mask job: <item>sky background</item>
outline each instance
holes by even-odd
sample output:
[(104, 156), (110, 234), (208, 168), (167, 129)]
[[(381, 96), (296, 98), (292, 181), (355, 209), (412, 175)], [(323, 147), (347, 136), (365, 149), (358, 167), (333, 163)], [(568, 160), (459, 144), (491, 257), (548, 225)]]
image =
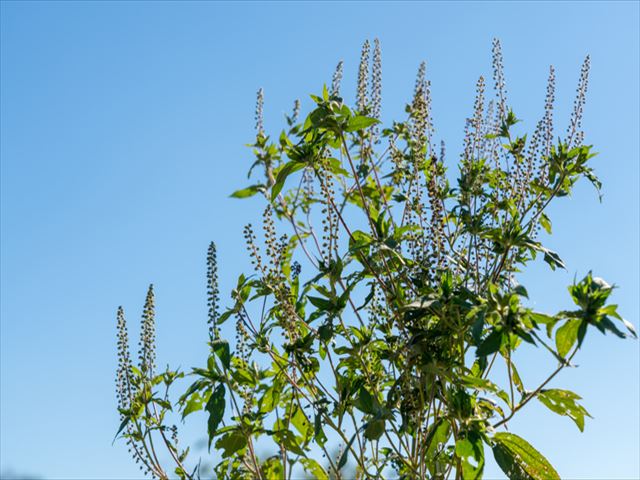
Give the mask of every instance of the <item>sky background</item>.
[[(639, 316), (639, 2), (441, 3), (332, 3), (0, 2), (1, 240), (1, 315), (0, 470), (44, 478), (113, 479), (139, 476), (123, 442), (110, 445), (118, 426), (114, 387), (116, 306), (124, 305), (130, 322), (137, 323), (148, 283), (155, 283), (157, 298), (158, 363), (187, 368), (204, 363), (206, 356), (205, 254), (209, 240), (218, 243), (223, 300), (239, 273), (250, 270), (242, 239), (243, 224), (259, 221), (260, 200), (237, 201), (227, 195), (248, 184), (245, 175), (250, 161), (255, 91), (264, 87), (266, 130), (277, 133), (295, 98), (309, 106), (308, 94), (319, 92), (340, 59), (345, 59), (344, 96), (352, 102), (360, 46), (365, 39), (381, 39), (383, 62), (383, 118), (400, 120), (420, 61), (427, 60), (438, 139), (446, 140), (451, 161), (459, 155), (465, 117), (471, 114), (476, 81), (480, 73), (491, 79), (491, 39), (502, 39), (510, 104), (531, 130), (542, 114), (548, 64), (557, 67), (556, 124), (564, 133), (583, 57), (591, 54), (592, 68), (584, 125), (587, 140), (600, 153), (592, 163), (604, 184), (602, 204), (591, 186), (581, 181), (572, 198), (560, 200), (551, 211), (555, 234), (545, 244), (561, 254), (569, 270), (552, 272), (541, 262), (522, 278), (537, 309), (552, 312), (571, 306), (566, 286), (589, 270), (620, 287), (613, 295), (623, 315), (637, 325)], [(639, 479), (639, 342), (591, 333), (576, 360), (579, 368), (559, 374), (552, 386), (576, 390), (593, 417), (582, 434), (568, 418), (557, 416), (534, 402), (511, 423), (511, 431), (529, 439), (556, 467), (563, 479)], [(542, 379), (550, 364), (525, 356), (521, 374)], [(202, 416), (193, 415), (183, 428), (188, 438), (204, 438), (206, 425)], [(504, 478), (492, 462), (486, 469), (486, 478)]]

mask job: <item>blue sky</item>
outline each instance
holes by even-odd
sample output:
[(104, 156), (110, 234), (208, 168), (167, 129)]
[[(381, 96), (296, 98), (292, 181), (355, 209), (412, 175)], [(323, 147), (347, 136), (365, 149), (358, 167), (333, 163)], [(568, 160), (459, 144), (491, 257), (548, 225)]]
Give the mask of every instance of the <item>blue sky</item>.
[[(115, 308), (122, 303), (133, 323), (138, 320), (148, 282), (156, 284), (159, 363), (187, 368), (203, 363), (206, 352), (205, 252), (210, 239), (218, 243), (223, 292), (228, 292), (238, 273), (250, 269), (242, 241), (242, 225), (259, 220), (260, 201), (236, 201), (227, 195), (243, 185), (251, 152), (243, 145), (252, 140), (255, 90), (264, 87), (266, 127), (277, 131), (295, 98), (307, 99), (329, 81), (337, 60), (345, 59), (345, 96), (353, 93), (360, 46), (366, 38), (379, 37), (383, 48), (383, 118), (400, 118), (420, 60), (427, 60), (438, 137), (446, 140), (451, 159), (459, 152), (465, 116), (471, 113), (475, 83), (480, 73), (490, 78), (491, 38), (502, 39), (510, 104), (530, 129), (542, 112), (548, 64), (555, 64), (558, 81), (556, 122), (562, 129), (568, 119), (581, 62), (588, 52), (592, 57), (592, 72), (584, 125), (587, 139), (600, 154), (593, 163), (605, 186), (602, 204), (590, 185), (580, 184), (571, 198), (560, 201), (551, 212), (555, 232), (546, 244), (561, 254), (569, 270), (552, 273), (538, 264), (523, 279), (537, 308), (551, 312), (568, 306), (567, 284), (589, 270), (621, 287), (614, 294), (623, 316), (639, 324), (639, 2), (442, 3), (334, 3), (13, 2), (0, 3), (1, 241), (1, 394), (0, 471), (11, 470), (48, 478), (136, 478), (137, 472), (122, 443), (110, 444), (117, 427), (113, 374), (115, 367)], [(593, 416), (581, 434), (570, 421), (530, 404), (528, 416), (513, 421), (510, 427), (544, 452), (564, 478), (639, 478), (639, 343), (593, 334), (576, 360), (580, 367), (561, 374), (552, 385), (577, 391)], [(189, 438), (202, 438), (206, 431), (202, 416), (183, 427)], [(535, 378), (543, 375), (533, 355), (524, 370)], [(488, 465), (487, 478), (502, 478), (494, 465)]]

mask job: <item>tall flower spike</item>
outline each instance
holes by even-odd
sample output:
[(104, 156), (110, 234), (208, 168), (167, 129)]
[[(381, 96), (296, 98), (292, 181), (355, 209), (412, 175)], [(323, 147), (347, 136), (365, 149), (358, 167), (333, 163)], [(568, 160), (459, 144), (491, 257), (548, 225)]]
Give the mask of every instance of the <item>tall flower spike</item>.
[(426, 72), (426, 61), (425, 63), (424, 61), (420, 63), (416, 78), (416, 80), (414, 90), (414, 96), (418, 94), (419, 89), (424, 91), (425, 78)]
[[(421, 151), (425, 146), (428, 140), (429, 122), (429, 118), (427, 95), (427, 90), (428, 86), (425, 79), (426, 65), (423, 61), (419, 67), (417, 75), (413, 101), (411, 107), (411, 137), (417, 152)], [(422, 160), (424, 155), (420, 154)]]
[(143, 311), (141, 323), (139, 361), (139, 365), (141, 372), (146, 373), (149, 378), (153, 376), (153, 372), (155, 367), (155, 312), (153, 283), (149, 287)]
[(335, 69), (332, 79), (331, 90), (330, 92), (331, 96), (340, 96), (340, 91), (341, 83), (343, 76), (343, 62), (341, 59), (338, 63)]
[(359, 112), (363, 112), (366, 110), (368, 103), (367, 93), (368, 71), (370, 48), (370, 44), (368, 40), (366, 40), (363, 45), (360, 62), (359, 69), (356, 101)]
[(256, 107), (255, 112), (255, 118), (256, 126), (255, 124), (256, 131), (258, 135), (264, 135), (263, 120), (263, 113), (264, 95), (263, 90), (264, 89), (260, 88), (257, 93)]
[(375, 38), (374, 41), (374, 48), (372, 64), (371, 85), (371, 102), (372, 108), (371, 113), (374, 118), (380, 118), (381, 108), (382, 78), (381, 51), (379, 39)]
[(129, 350), (127, 326), (123, 308), (118, 306), (117, 313), (117, 342), (118, 364), (116, 375), (116, 386), (118, 403), (118, 407), (122, 409), (128, 409), (130, 405), (130, 373), (131, 363)]
[(492, 59), (493, 73), (493, 77), (496, 94), (498, 100), (497, 105), (498, 127), (502, 122), (502, 120), (506, 118), (507, 111), (506, 100), (506, 88), (504, 76), (502, 50), (500, 41), (497, 39), (493, 39), (493, 54)]
[[(136, 386), (131, 383), (131, 369), (132, 365), (129, 350), (129, 345), (126, 321), (123, 308), (119, 306), (117, 310), (118, 352), (118, 364), (116, 376), (116, 385), (118, 405), (120, 412), (120, 421), (123, 422), (126, 418), (123, 412), (131, 408), (132, 400), (136, 393)], [(140, 464), (140, 468), (151, 475), (152, 478), (158, 478), (157, 472), (150, 463), (150, 459), (143, 453), (140, 438), (132, 436), (133, 430), (132, 423), (128, 422), (124, 431), (127, 435), (126, 442), (136, 464)]]
[(425, 152), (430, 155), (434, 155), (435, 148), (431, 141), (434, 133), (433, 122), (431, 115), (431, 84), (426, 78), (426, 62), (421, 62), (417, 73), (415, 85), (413, 102), (411, 108), (411, 116), (413, 120), (413, 129), (420, 132), (418, 143), (426, 148)]
[(296, 123), (299, 117), (301, 104), (299, 99), (294, 100), (294, 105), (291, 120), (292, 124)]
[(476, 130), (478, 136), (481, 136), (481, 130), (483, 119), (483, 114), (485, 109), (484, 104), (484, 98), (485, 84), (484, 77), (480, 76), (477, 82), (476, 87), (476, 95), (474, 107), (474, 127)]
[(544, 123), (545, 127), (544, 131), (544, 135), (545, 155), (549, 155), (553, 138), (553, 112), (555, 96), (555, 71), (553, 66), (550, 66), (545, 102), (545, 108)]
[[(382, 67), (380, 41), (376, 38), (374, 41), (374, 48), (372, 64), (371, 83), (371, 115), (373, 118), (380, 119), (381, 115), (382, 74)], [(379, 133), (379, 126), (375, 124), (372, 128), (372, 142), (377, 142)]]
[(587, 54), (582, 66), (578, 86), (576, 92), (576, 97), (572, 114), (567, 132), (567, 141), (569, 148), (579, 143), (575, 140), (582, 139), (583, 133), (580, 131), (584, 106), (586, 100), (586, 96), (588, 85), (588, 79), (590, 67), (590, 56)]
[(207, 285), (208, 307), (208, 318), (210, 342), (219, 338), (219, 330), (217, 326), (217, 322), (219, 315), (218, 307), (219, 301), (219, 291), (217, 269), (217, 250), (214, 242), (211, 242), (208, 249), (207, 258)]

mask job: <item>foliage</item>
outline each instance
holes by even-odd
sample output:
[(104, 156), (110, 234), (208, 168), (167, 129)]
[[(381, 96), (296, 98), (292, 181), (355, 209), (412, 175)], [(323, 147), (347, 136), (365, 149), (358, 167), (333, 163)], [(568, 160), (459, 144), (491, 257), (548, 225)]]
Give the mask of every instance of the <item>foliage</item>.
[[(263, 94), (259, 91), (253, 164), (248, 175), (259, 172), (257, 181), (231, 195), (237, 198), (264, 196), (264, 242), (248, 224), (243, 235), (256, 272), (239, 276), (230, 307), (219, 313), (216, 252), (212, 243), (208, 256), (210, 354), (206, 366), (191, 370), (192, 384), (174, 404), (166, 392), (182, 372), (155, 373), (153, 291), (149, 293), (143, 317), (139, 368), (129, 360), (124, 313), (118, 310), (120, 358), (118, 384), (121, 431), (144, 470), (157, 478), (167, 478), (153, 441), (166, 445), (180, 478), (199, 477), (207, 472), (184, 467), (188, 451), (179, 449), (174, 427), (166, 427), (165, 417), (175, 408), (184, 417), (202, 409), (208, 414), (207, 431), (217, 478), (383, 478), (481, 478), (488, 450), (510, 479), (558, 479), (559, 475), (538, 450), (516, 434), (500, 431), (534, 398), (557, 414), (568, 416), (582, 430), (587, 412), (574, 392), (546, 387), (573, 359), (592, 329), (622, 337), (636, 332), (608, 301), (613, 287), (590, 273), (568, 289), (575, 308), (550, 315), (527, 307), (528, 292), (515, 278), (538, 255), (553, 269), (565, 267), (560, 257), (539, 241), (540, 228), (551, 234), (551, 221), (546, 212), (552, 200), (568, 195), (581, 177), (601, 188), (590, 164), (594, 154), (580, 130), (590, 59), (583, 64), (574, 109), (565, 137), (554, 140), (553, 117), (555, 74), (551, 67), (543, 117), (530, 137), (517, 131), (519, 120), (507, 104), (500, 45), (494, 42), (493, 61), (496, 100), (486, 102), (484, 78), (479, 77), (473, 114), (467, 121), (456, 181), (450, 184), (444, 146), (435, 148), (429, 83), (422, 63), (405, 120), (381, 127), (381, 48), (376, 40), (373, 50), (365, 42), (359, 71), (356, 105), (348, 106), (340, 95), (342, 63), (338, 64), (331, 88), (324, 87), (307, 116), (298, 122), (299, 101), (278, 137), (267, 136), (262, 122)], [(529, 383), (519, 375), (513, 353), (526, 346), (552, 356), (557, 365), (538, 386)], [(234, 346), (220, 335), (220, 325), (234, 320), (237, 334)]]

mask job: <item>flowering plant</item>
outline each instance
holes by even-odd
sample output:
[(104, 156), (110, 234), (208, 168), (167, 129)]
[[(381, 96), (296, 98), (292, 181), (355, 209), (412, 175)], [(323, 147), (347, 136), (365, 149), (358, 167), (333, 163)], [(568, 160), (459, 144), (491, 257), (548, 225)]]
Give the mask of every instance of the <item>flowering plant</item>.
[[(545, 247), (538, 238), (541, 228), (550, 234), (549, 203), (570, 193), (575, 183), (583, 177), (601, 188), (590, 165), (594, 152), (585, 142), (581, 126), (590, 59), (583, 63), (573, 111), (565, 137), (554, 140), (554, 68), (550, 69), (543, 116), (530, 136), (515, 132), (519, 120), (508, 106), (499, 41), (493, 44), (494, 100), (487, 102), (485, 79), (479, 77), (472, 116), (468, 119), (455, 183), (449, 183), (444, 143), (436, 148), (431, 109), (431, 90), (422, 63), (405, 119), (381, 126), (381, 55), (378, 41), (364, 45), (358, 75), (356, 104), (349, 107), (340, 94), (343, 63), (338, 64), (330, 89), (325, 86), (308, 115), (301, 119), (299, 101), (279, 137), (267, 136), (262, 122), (263, 92), (257, 94), (255, 160), (248, 174), (259, 173), (257, 182), (232, 194), (236, 199), (262, 195), (266, 200), (262, 240), (248, 224), (243, 232), (255, 271), (239, 277), (230, 308), (220, 311), (215, 244), (207, 252), (210, 339), (210, 355), (205, 366), (188, 373), (194, 380), (177, 402), (171, 403), (168, 387), (186, 374), (168, 370), (159, 374), (155, 369), (153, 289), (149, 290), (143, 316), (139, 364), (136, 368), (130, 359), (124, 313), (118, 310), (119, 362), (117, 383), (122, 432), (141, 467), (154, 478), (169, 478), (156, 453), (158, 442), (166, 446), (180, 479), (208, 475), (197, 465), (187, 468), (188, 449), (178, 447), (176, 426), (168, 427), (166, 417), (174, 407), (185, 417), (198, 410), (206, 410), (209, 448), (214, 447), (216, 478), (289, 479), (305, 475), (315, 478), (481, 478), (487, 450), (511, 479), (560, 479), (551, 464), (526, 439), (502, 429), (532, 401), (539, 401), (553, 412), (571, 418), (581, 431), (588, 413), (575, 392), (548, 387), (557, 374), (570, 365), (591, 329), (621, 337), (636, 332), (608, 301), (613, 287), (589, 274), (568, 288), (574, 308), (551, 315), (529, 309), (527, 288), (517, 282), (517, 274), (539, 256), (553, 269), (565, 267), (559, 255)], [(513, 352), (533, 345), (557, 362), (544, 381), (533, 385), (519, 374)], [(237, 335), (233, 345), (220, 336), (220, 326), (234, 320)]]

